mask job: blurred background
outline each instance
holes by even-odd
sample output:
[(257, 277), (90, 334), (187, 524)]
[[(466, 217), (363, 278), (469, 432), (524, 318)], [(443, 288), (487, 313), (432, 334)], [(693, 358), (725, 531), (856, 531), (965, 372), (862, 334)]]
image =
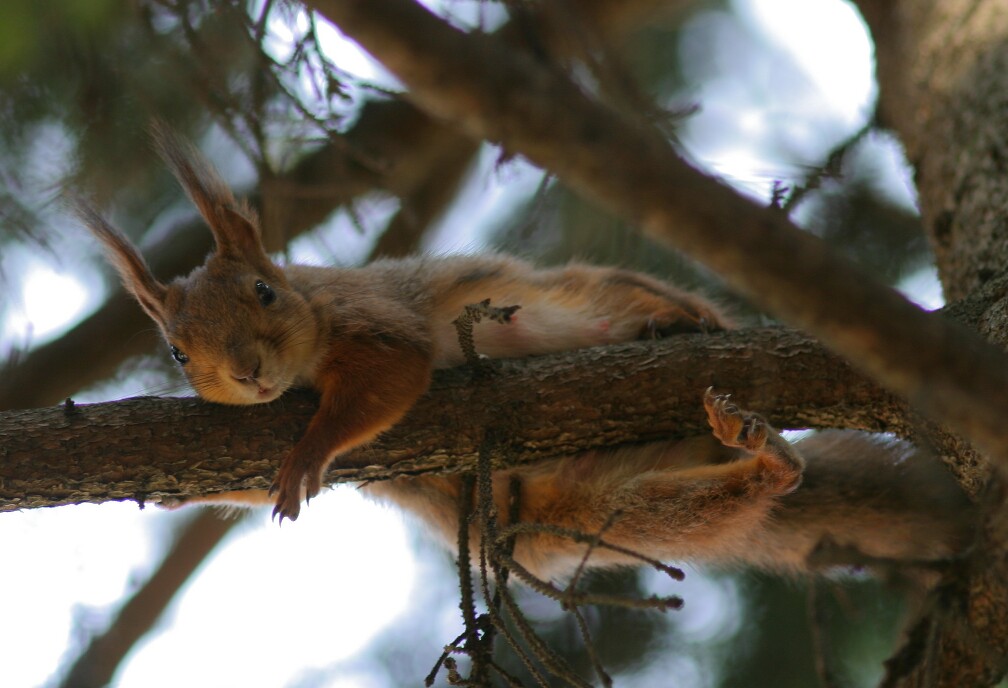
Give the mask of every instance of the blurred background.
[[(59, 197), (65, 187), (87, 194), (142, 247), (163, 279), (200, 264), (211, 241), (149, 144), (147, 126), (157, 116), (192, 139), (262, 214), (264, 239), (281, 260), (345, 265), (414, 252), (512, 251), (546, 265), (576, 258), (640, 269), (713, 295), (750, 323), (765, 321), (703, 269), (645, 238), (521, 159), (430, 120), (396, 97), (399, 84), (331, 26), (290, 2), (219, 0), (4, 0), (0, 25), (0, 410), (51, 405), (71, 395), (79, 403), (146, 394), (190, 394), (149, 321), (124, 297), (90, 237), (61, 208)], [(0, 686), (384, 686), (420, 685), (441, 652), (462, 630), (454, 563), (404, 516), (363, 500), (350, 486), (320, 497), (296, 524), (270, 525), (268, 513), (186, 509), (170, 512), (125, 502), (0, 514), (4, 561), (0, 569)], [(594, 25), (590, 10), (606, 2), (524, 4), (428, 0), (432, 10), (468, 29), (499, 32), (517, 47), (559, 62), (601, 99), (663, 128), (691, 161), (755, 198), (778, 205), (803, 226), (930, 308), (943, 303), (915, 209), (912, 179), (898, 144), (876, 120), (871, 42), (853, 6), (841, 0), (738, 0), (614, 3), (607, 21)], [(872, 685), (896, 642), (905, 605), (901, 592), (857, 576), (814, 583), (688, 567), (684, 583), (632, 571), (594, 576), (589, 586), (601, 591), (682, 596), (683, 610), (663, 613), (599, 608), (584, 610), (601, 660), (619, 686), (811, 686), (828, 673), (834, 685)], [(554, 603), (521, 589), (518, 597), (544, 637), (594, 682), (575, 622)]]

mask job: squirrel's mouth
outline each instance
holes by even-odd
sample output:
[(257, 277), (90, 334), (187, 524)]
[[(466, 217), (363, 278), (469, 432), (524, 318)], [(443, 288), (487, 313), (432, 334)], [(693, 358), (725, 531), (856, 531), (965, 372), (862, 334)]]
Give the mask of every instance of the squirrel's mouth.
[(269, 382), (265, 382), (254, 378), (250, 378), (239, 381), (243, 390), (243, 394), (250, 400), (250, 403), (261, 403), (270, 401), (278, 397), (281, 391), (277, 385)]
[(279, 379), (268, 371), (264, 371), (258, 363), (254, 368), (243, 374), (230, 374), (231, 380), (237, 385), (236, 392), (246, 401), (243, 403), (263, 403), (271, 401), (280, 396), (286, 388)]

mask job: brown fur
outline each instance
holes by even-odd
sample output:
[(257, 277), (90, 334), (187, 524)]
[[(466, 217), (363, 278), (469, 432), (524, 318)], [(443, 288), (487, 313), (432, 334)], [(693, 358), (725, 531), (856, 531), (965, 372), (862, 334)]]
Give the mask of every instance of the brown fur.
[[(102, 242), (122, 279), (184, 361), (184, 371), (199, 395), (220, 403), (247, 404), (271, 401), (293, 385), (309, 385), (320, 392), (321, 403), (305, 434), (283, 462), (271, 490), (279, 518), (297, 519), (303, 498), (318, 494), (324, 469), (339, 454), (368, 441), (397, 422), (427, 388), (432, 370), (464, 361), (452, 322), (467, 305), (490, 298), (493, 305), (521, 307), (507, 324), (483, 321), (474, 328), (476, 350), (491, 357), (525, 356), (649, 337), (730, 327), (729, 321), (704, 299), (647, 276), (618, 269), (576, 265), (539, 271), (514, 258), (494, 256), (385, 260), (357, 269), (274, 265), (262, 248), (254, 215), (236, 201), (218, 176), (188, 145), (159, 130), (158, 146), (213, 231), (217, 248), (205, 265), (165, 286), (154, 277), (135, 248), (86, 204), (78, 209), (83, 220)], [(493, 486), (499, 514), (507, 514), (508, 485), (514, 477), (521, 481), (520, 520), (594, 533), (619, 511), (605, 535), (607, 541), (657, 558), (746, 563), (792, 571), (806, 569), (810, 551), (826, 536), (872, 556), (928, 560), (949, 556), (963, 546), (968, 534), (970, 505), (938, 464), (914, 457), (912, 470), (893, 459), (899, 452), (853, 433), (826, 434), (792, 447), (762, 420), (710, 392), (703, 398), (714, 436), (587, 454), (496, 473)], [(374, 483), (362, 488), (372, 496), (396, 503), (428, 522), (449, 544), (454, 541), (461, 484), (459, 477), (430, 475)], [(542, 531), (518, 538), (514, 556), (528, 569), (543, 576), (563, 575), (582, 558), (585, 545)], [(591, 567), (632, 563), (626, 555), (604, 548), (594, 551)], [(268, 499), (265, 493), (229, 493), (210, 498), (252, 504)]]

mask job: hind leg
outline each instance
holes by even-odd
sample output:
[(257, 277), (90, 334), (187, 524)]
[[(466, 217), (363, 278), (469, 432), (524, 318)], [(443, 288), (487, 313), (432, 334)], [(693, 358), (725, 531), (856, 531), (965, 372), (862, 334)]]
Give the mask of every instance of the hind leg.
[[(802, 457), (759, 416), (738, 408), (727, 397), (706, 391), (703, 402), (717, 442), (659, 443), (563, 460), (550, 472), (517, 471), (523, 479), (521, 521), (557, 526), (589, 535), (600, 534), (603, 544), (592, 550), (588, 567), (604, 567), (640, 563), (629, 551), (660, 560), (733, 561), (752, 559), (751, 544), (780, 497), (793, 491), (801, 481), (804, 464)], [(528, 569), (543, 576), (562, 576), (578, 565), (588, 545), (546, 530), (521, 536), (515, 546), (515, 557)], [(690, 452), (690, 461), (664, 460), (680, 450)], [(722, 461), (725, 452), (736, 455), (734, 460)]]
[(759, 472), (763, 474), (771, 489), (779, 490), (778, 494), (785, 494), (794, 490), (800, 483), (805, 464), (804, 460), (791, 444), (784, 439), (760, 416), (740, 409), (730, 401), (730, 395), (716, 395), (711, 387), (704, 393), (704, 405), (713, 434), (727, 447), (733, 447), (741, 449), (751, 456)]
[(677, 288), (667, 283), (639, 273), (613, 268), (599, 268), (596, 276), (597, 306), (611, 314), (613, 337), (618, 340), (652, 339), (679, 334), (711, 332), (731, 328), (731, 322), (712, 303), (700, 296)]

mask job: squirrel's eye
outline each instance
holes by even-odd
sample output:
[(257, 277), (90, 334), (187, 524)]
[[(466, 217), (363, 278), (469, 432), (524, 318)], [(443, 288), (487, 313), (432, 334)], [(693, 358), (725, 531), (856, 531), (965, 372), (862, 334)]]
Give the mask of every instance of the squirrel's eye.
[(173, 345), (170, 345), (170, 349), (172, 357), (180, 364), (184, 365), (189, 361), (189, 357), (179, 349)]
[(260, 301), (263, 306), (267, 306), (274, 302), (276, 298), (276, 295), (273, 289), (267, 284), (261, 280), (258, 280), (255, 284), (256, 292)]

